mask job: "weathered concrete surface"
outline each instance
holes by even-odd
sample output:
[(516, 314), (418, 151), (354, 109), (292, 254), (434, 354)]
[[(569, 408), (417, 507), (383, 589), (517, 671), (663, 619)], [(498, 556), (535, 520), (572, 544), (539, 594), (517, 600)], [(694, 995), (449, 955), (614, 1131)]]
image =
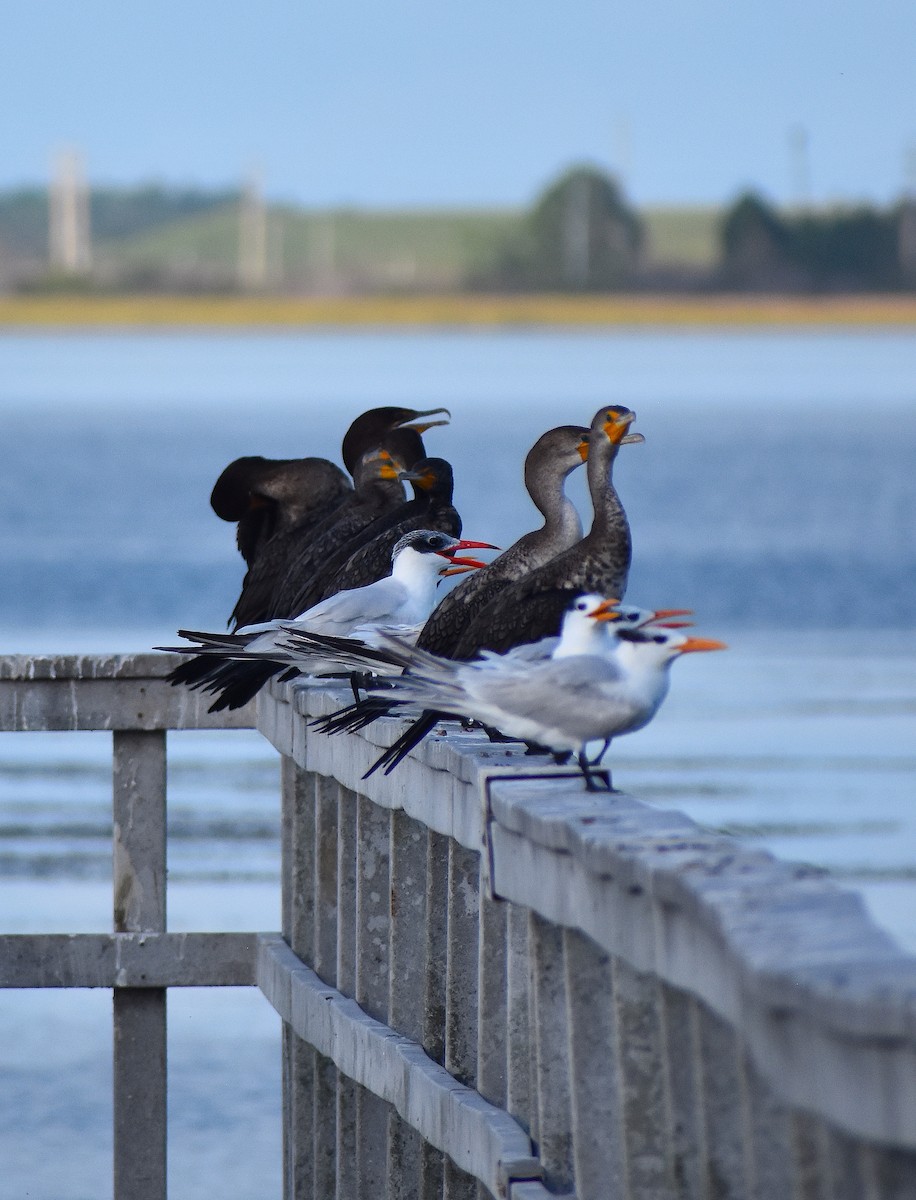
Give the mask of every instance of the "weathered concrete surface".
[(152, 653), (132, 655), (83, 655), (37, 656), (17, 655), (0, 657), (0, 731), (217, 729), (254, 727), (255, 707), (253, 703), (233, 712), (210, 714), (207, 710), (213, 698), (182, 686), (172, 688), (163, 677), (181, 660), (180, 656)]
[[(630, 1195), (760, 1195), (778, 1178), (805, 1195), (811, 1158), (798, 1148), (801, 1116), (809, 1113), (835, 1145), (856, 1147), (847, 1156), (863, 1180), (906, 1179), (916, 1196), (916, 962), (870, 921), (860, 899), (809, 867), (786, 863), (699, 828), (684, 815), (647, 806), (630, 796), (587, 794), (574, 774), (524, 757), (519, 746), (492, 747), (481, 737), (444, 724), (391, 775), (361, 776), (404, 726), (400, 720), (380, 721), (359, 735), (331, 738), (308, 733), (308, 720), (348, 702), (344, 690), (280, 687), (260, 698), (260, 727), (304, 769), (338, 781), (381, 807), (402, 813), (446, 840), (453, 859), (458, 847), (479, 857), (479, 926), (447, 944), (446, 1007), (458, 1014), (462, 983), (483, 998), (495, 996), (494, 969), (505, 981), (505, 1010), (478, 1013), (478, 1040), (488, 1051), (477, 1063), (449, 1053), (449, 1065), (501, 1096), (548, 1152), (554, 1187), (565, 1188), (571, 1173), (584, 1195), (594, 1194), (602, 1170), (622, 1180)], [(597, 1086), (587, 1047), (613, 1041), (615, 1093), (601, 1107), (621, 1123), (623, 1142), (610, 1140), (596, 1157), (577, 1134), (579, 1099)], [(558, 990), (544, 929), (560, 928), (585, 941), (562, 943), (566, 991)], [(608, 998), (580, 996), (573, 951), (586, 981), (610, 980)], [(457, 925), (455, 878), (441, 882), (437, 903)], [(533, 949), (518, 938), (527, 911), (545, 921)], [(495, 938), (493, 903), (508, 906), (504, 951)], [(568, 1084), (543, 1083), (570, 1052)], [(543, 1046), (537, 1045), (539, 1012), (552, 1014)], [(477, 979), (470, 978), (473, 945), (479, 946)], [(471, 876), (463, 865), (464, 892)]]

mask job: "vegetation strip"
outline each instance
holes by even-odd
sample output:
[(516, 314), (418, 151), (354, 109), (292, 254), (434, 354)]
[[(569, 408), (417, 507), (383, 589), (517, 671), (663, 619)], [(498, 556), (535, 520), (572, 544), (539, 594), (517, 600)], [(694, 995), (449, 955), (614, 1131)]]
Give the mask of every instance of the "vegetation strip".
[(916, 325), (916, 297), (881, 295), (829, 297), (756, 297), (721, 295), (701, 297), (631, 296), (482, 296), (442, 295), (419, 297), (325, 297), (303, 298), (246, 297), (0, 297), (0, 328), (247, 328), (372, 327), (468, 327), (489, 328), (539, 326), (596, 328), (635, 327), (871, 327)]

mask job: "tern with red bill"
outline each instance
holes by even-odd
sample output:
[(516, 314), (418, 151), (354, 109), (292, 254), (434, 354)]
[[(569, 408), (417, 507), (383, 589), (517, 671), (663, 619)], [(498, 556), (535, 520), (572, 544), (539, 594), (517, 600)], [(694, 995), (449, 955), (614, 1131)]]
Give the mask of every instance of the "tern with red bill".
[(415, 638), (432, 609), (440, 578), (486, 565), (479, 559), (458, 555), (461, 550), (498, 548), (489, 543), (455, 538), (435, 530), (415, 530), (401, 538), (393, 550), (391, 573), (380, 581), (333, 595), (290, 621), (272, 621), (227, 634), (180, 631), (180, 635), (197, 644), (189, 646), (159, 648), (192, 656), (168, 675), (170, 682), (202, 689), (217, 695), (211, 711), (239, 707), (256, 694), (268, 679), (292, 668), (295, 675), (331, 671), (335, 665), (319, 655), (292, 652), (284, 644), (285, 634), (300, 628), (335, 637), (357, 636), (365, 640), (373, 639), (381, 629), (396, 631), (409, 642)]

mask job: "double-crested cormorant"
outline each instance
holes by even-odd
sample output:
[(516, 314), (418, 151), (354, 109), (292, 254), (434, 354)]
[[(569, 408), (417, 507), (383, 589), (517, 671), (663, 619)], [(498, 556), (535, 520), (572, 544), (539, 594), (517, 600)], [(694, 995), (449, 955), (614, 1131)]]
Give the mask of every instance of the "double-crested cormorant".
[[(221, 519), (238, 523), (237, 543), (249, 569), (231, 618), (239, 626), (264, 618), (278, 576), (296, 546), (307, 541), (321, 524), (332, 518), (337, 507), (348, 504), (353, 490), (345, 474), (331, 462), (317, 458), (273, 460), (250, 455), (230, 463), (220, 475), (211, 493), (211, 506)], [(419, 410), (397, 407), (385, 407), (368, 410), (353, 421), (342, 441), (342, 458), (351, 476), (363, 455), (379, 446), (385, 435), (398, 428), (413, 428), (418, 434), (447, 420), (427, 419), (440, 413), (448, 417), (447, 409)]]
[(440, 601), (420, 635), (418, 645), (434, 653), (450, 657), (464, 628), (505, 586), (538, 568), (581, 539), (582, 527), (578, 513), (564, 491), (565, 479), (587, 459), (589, 429), (577, 426), (561, 426), (548, 431), (539, 438), (527, 455), (524, 470), (525, 486), (533, 502), (544, 518), (543, 526), (522, 536), (483, 570), (470, 575)]
[(307, 541), (299, 543), (295, 554), (290, 557), (278, 579), (269, 603), (269, 618), (291, 618), (311, 607), (321, 598), (328, 563), (336, 558), (344, 547), (360, 545), (364, 532), (380, 518), (400, 508), (406, 500), (400, 473), (424, 454), (422, 439), (413, 429), (405, 428), (383, 435), (381, 448), (368, 452), (355, 468), (355, 489), (353, 497), (313, 531)]
[(618, 450), (625, 441), (643, 441), (642, 435), (627, 433), (636, 413), (622, 406), (611, 406), (600, 409), (590, 424), (587, 470), (589, 491), (595, 517), (586, 537), (500, 592), (465, 629), (454, 650), (455, 659), (470, 659), (482, 649), (503, 651), (516, 644), (559, 633), (563, 615), (576, 595), (586, 593), (624, 597), (631, 558), (631, 538), (626, 514), (612, 480), (612, 469)]
[(343, 502), (353, 489), (347, 476), (339, 467), (325, 459), (312, 457), (280, 460), (249, 456), (234, 460), (220, 475), (212, 491), (210, 502), (215, 513), (224, 520), (237, 522), (237, 542), (239, 550), (249, 567), (274, 537), (287, 535), (291, 530), (302, 531)]
[(460, 537), (463, 522), (453, 504), (453, 475), (451, 464), (439, 457), (422, 459), (398, 475), (401, 480), (411, 482), (413, 498), (379, 518), (343, 547), (328, 562), (322, 573), (321, 599), (345, 589), (363, 586), (383, 577), (388, 569), (392, 547), (407, 533), (417, 529), (438, 530), (454, 537)]

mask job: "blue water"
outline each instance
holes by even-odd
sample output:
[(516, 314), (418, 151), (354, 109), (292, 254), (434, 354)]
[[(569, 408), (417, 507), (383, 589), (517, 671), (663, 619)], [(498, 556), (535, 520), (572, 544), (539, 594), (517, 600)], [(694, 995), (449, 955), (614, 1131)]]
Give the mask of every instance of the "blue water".
[[(454, 463), (467, 535), (506, 544), (535, 522), (521, 483), (521, 458), (539, 433), (554, 423), (587, 422), (599, 405), (616, 400), (634, 407), (646, 444), (622, 449), (616, 475), (633, 527), (634, 563), (628, 596), (637, 603), (695, 608), (701, 632), (730, 641), (728, 654), (693, 656), (677, 665), (670, 698), (653, 726), (614, 748), (615, 784), (791, 858), (821, 863), (862, 892), (876, 916), (916, 951), (916, 337), (897, 333), (500, 333), (0, 336), (0, 623), (5, 651), (136, 649), (172, 638), (178, 625), (222, 627), (243, 574), (230, 527), (214, 517), (206, 501), (217, 473), (237, 455), (338, 454), (340, 435), (353, 415), (376, 403), (450, 406), (452, 427), (429, 432), (427, 445)], [(0, 1200), (110, 1196), (110, 999), (102, 993), (0, 995), (0, 1071), (10, 1103), (0, 1106)], [(280, 1195), (279, 1040), (276, 1018), (254, 992), (175, 992), (170, 996), (171, 1194), (177, 1200), (211, 1196), (216, 1179), (226, 1199)], [(110, 928), (110, 744), (104, 735), (0, 735), (0, 926), (9, 931)], [(170, 928), (270, 929), (278, 926), (277, 759), (255, 735), (189, 734), (170, 737)], [(581, 478), (573, 494), (587, 508)]]

